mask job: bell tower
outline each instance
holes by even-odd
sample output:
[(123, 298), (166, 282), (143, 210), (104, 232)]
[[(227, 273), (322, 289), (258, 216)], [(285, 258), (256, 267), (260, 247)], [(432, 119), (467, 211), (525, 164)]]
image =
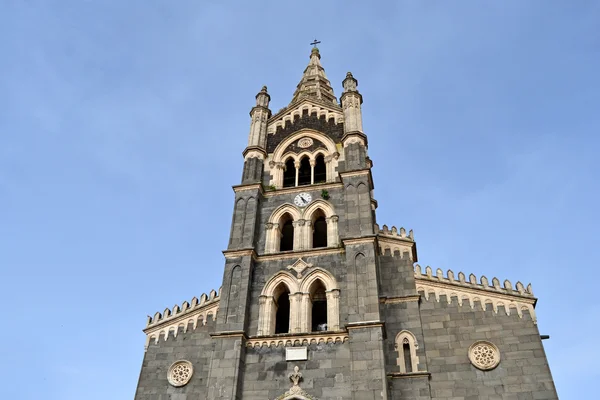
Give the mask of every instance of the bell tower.
[(178, 399), (232, 400), (237, 399), (353, 399), (358, 400), (480, 398), (503, 394), (525, 398), (557, 399), (537, 327), (531, 286), (492, 279), (470, 275), (417, 266), (417, 251), (412, 230), (378, 225), (367, 133), (363, 130), (362, 101), (357, 79), (349, 71), (343, 80), (339, 101), (321, 63), (321, 53), (314, 42), (307, 65), (288, 105), (272, 114), (267, 86), (262, 87), (250, 112), (250, 127), (240, 183), (234, 186), (233, 212), (221, 289), (148, 317), (146, 351), (135, 400)]

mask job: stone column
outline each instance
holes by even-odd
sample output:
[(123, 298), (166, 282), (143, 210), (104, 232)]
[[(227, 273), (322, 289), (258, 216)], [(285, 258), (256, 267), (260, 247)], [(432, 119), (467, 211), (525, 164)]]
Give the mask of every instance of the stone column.
[(258, 324), (257, 335), (261, 336), (262, 335), (267, 335), (270, 323), (269, 319), (270, 317), (270, 312), (272, 307), (273, 301), (273, 296), (267, 296), (261, 295), (259, 298), (259, 317)]
[(301, 315), (300, 328), (300, 332), (311, 332), (312, 314), (312, 304), (310, 300), (310, 293), (302, 293), (301, 306)]
[(313, 230), (312, 225), (313, 227), (313, 222), (310, 220), (306, 220), (304, 230), (304, 249), (311, 249), (313, 246)]
[(314, 168), (316, 164), (316, 160), (313, 159), (309, 160), (309, 161), (311, 168), (311, 184), (314, 184)]
[(334, 289), (330, 291), (326, 291), (327, 307), (327, 330), (332, 331), (336, 331), (340, 329), (339, 324), (339, 296), (340, 292), (339, 289)]
[(298, 186), (299, 174), (300, 163), (299, 161), (295, 161), (294, 163), (295, 169), (295, 184), (296, 188)]
[(327, 241), (328, 247), (338, 247), (339, 243), (338, 222), (339, 218), (337, 215), (334, 215), (326, 219), (327, 227)]
[(276, 247), (279, 241), (277, 239), (280, 234), (279, 229), (279, 223), (268, 223), (266, 224), (265, 247), (265, 253), (269, 254), (277, 251)]
[(290, 324), (289, 333), (297, 333), (301, 332), (301, 314), (302, 298), (302, 294), (298, 292), (299, 293), (289, 294), (290, 304)]
[(305, 220), (301, 219), (302, 220), (293, 221), (294, 231), (294, 239), (293, 250), (300, 250), (304, 249), (304, 240)]

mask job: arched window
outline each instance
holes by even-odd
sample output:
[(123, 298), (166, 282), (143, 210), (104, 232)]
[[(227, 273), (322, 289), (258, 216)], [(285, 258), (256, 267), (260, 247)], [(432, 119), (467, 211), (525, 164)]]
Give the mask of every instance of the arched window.
[(319, 209), (313, 214), (313, 218), (312, 247), (314, 248), (327, 247), (327, 224), (324, 213)]
[(298, 186), (306, 185), (310, 185), (311, 183), (311, 168), (310, 161), (307, 155), (301, 159), (300, 163), (300, 167), (298, 173)]
[(395, 346), (399, 356), (397, 360), (397, 363), (400, 368), (400, 373), (409, 373), (418, 371), (419, 358), (416, 354), (416, 350), (418, 346), (415, 336), (410, 331), (402, 330), (396, 337)]
[(289, 290), (285, 284), (281, 283), (275, 291), (274, 302), (274, 307), (276, 308), (275, 317), (275, 327), (274, 332), (275, 334), (284, 333), (288, 333), (290, 326), (290, 309)]
[(311, 287), (310, 293), (311, 307), (311, 331), (328, 331), (327, 322), (327, 299), (324, 285), (321, 280), (316, 280)]
[(296, 170), (295, 166), (294, 159), (290, 157), (285, 163), (284, 175), (283, 180), (283, 187), (294, 187), (296, 183)]
[(281, 218), (280, 222), (281, 230), (280, 247), (279, 251), (286, 251), (293, 250), (294, 240), (294, 229), (292, 216), (287, 213)]
[(315, 162), (314, 173), (314, 183), (322, 183), (326, 182), (326, 166), (324, 156), (320, 153), (316, 158)]

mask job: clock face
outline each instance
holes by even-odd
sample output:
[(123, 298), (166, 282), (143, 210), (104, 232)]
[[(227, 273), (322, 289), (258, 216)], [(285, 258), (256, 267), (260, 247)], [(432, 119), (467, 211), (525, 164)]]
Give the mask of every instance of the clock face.
[(302, 207), (306, 206), (307, 205), (311, 202), (312, 198), (311, 194), (305, 193), (301, 193), (294, 197), (294, 202), (297, 206)]

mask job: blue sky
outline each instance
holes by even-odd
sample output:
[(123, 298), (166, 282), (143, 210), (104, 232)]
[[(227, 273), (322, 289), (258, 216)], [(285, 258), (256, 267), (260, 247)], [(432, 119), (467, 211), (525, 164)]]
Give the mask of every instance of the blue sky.
[(143, 355), (145, 316), (219, 287), (232, 212), (232, 185), (239, 183), (254, 96), (263, 85), (268, 85), (274, 111), (287, 105), (307, 63), (312, 39), (321, 39), (322, 62), (338, 96), (345, 73), (352, 70), (364, 98), (364, 128), (369, 137), (379, 223), (414, 228), (421, 265), (533, 284), (541, 333), (552, 337), (544, 343), (561, 399), (586, 399), (599, 377), (597, 335), (600, 323), (597, 269), (600, 258), (598, 231), (600, 194), (596, 161), (600, 146), (600, 3), (596, 1), (412, 1), (380, 2), (376, 8), (363, 1), (273, 2), (98, 0), (25, 1), (4, 0), (0, 16), (0, 299), (4, 308), (1, 327), (3, 397), (25, 399), (133, 399)]

